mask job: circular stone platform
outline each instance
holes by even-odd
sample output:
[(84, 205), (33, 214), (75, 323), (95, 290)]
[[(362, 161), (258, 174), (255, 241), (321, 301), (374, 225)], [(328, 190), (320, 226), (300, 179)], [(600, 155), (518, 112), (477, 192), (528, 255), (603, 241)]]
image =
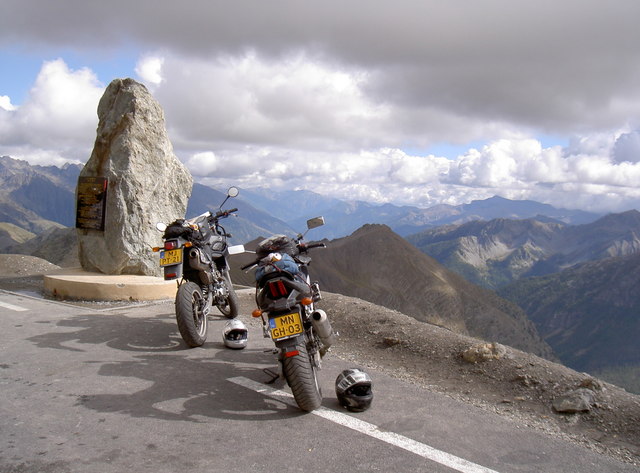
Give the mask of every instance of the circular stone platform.
[(44, 291), (46, 295), (59, 299), (101, 301), (121, 301), (126, 300), (135, 301), (174, 299), (177, 288), (177, 281), (167, 281), (159, 277), (136, 275), (109, 275), (85, 271), (79, 268), (66, 268), (61, 270), (48, 273), (44, 275)]

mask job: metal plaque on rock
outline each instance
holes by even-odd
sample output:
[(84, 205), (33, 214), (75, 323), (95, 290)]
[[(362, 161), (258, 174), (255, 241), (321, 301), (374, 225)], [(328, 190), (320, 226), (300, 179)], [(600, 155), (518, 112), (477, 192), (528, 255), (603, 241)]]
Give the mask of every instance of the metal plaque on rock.
[(106, 177), (95, 177), (81, 176), (78, 180), (77, 195), (76, 218), (76, 228), (83, 229), (90, 229), (104, 231), (106, 199), (108, 180)]

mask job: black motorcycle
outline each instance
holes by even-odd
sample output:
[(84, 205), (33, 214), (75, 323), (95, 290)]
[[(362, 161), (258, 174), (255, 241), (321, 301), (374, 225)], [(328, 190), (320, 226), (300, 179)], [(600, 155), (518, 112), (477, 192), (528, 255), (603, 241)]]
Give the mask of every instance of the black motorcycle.
[(179, 219), (169, 224), (159, 223), (156, 227), (163, 232), (164, 246), (153, 250), (159, 252), (160, 264), (164, 271), (164, 280), (178, 280), (175, 306), (177, 323), (181, 336), (190, 347), (202, 346), (207, 337), (208, 317), (212, 306), (216, 306), (223, 316), (231, 319), (238, 316), (238, 300), (231, 281), (227, 259), (228, 253), (227, 238), (232, 237), (218, 222), (239, 209), (221, 210), (228, 198), (238, 196), (238, 188), (232, 187), (227, 191), (227, 196), (215, 214), (208, 212), (190, 219)]
[[(300, 234), (295, 239), (282, 235), (276, 235), (261, 241), (256, 250), (257, 259), (241, 268), (245, 270), (254, 267), (256, 271), (256, 301), (258, 309), (253, 312), (253, 317), (262, 317), (264, 337), (273, 339), (276, 346), (284, 377), (291, 389), (296, 402), (302, 410), (311, 411), (321, 406), (322, 397), (316, 373), (321, 367), (321, 360), (334, 341), (335, 336), (326, 313), (322, 310), (315, 308), (315, 303), (321, 299), (318, 283), (312, 283), (308, 271), (311, 260), (307, 253), (312, 248), (325, 247), (324, 243), (307, 243), (303, 242), (304, 234)], [(322, 216), (307, 221), (308, 230), (325, 224)]]

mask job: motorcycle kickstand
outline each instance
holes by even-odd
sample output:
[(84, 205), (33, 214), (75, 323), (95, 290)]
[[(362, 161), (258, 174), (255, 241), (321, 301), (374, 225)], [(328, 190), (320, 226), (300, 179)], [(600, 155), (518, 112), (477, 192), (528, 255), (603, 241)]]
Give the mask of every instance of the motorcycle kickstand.
[(279, 373), (275, 372), (269, 368), (265, 368), (264, 367), (263, 372), (269, 376), (271, 376), (269, 380), (264, 383), (267, 384), (272, 384), (279, 379), (280, 376)]

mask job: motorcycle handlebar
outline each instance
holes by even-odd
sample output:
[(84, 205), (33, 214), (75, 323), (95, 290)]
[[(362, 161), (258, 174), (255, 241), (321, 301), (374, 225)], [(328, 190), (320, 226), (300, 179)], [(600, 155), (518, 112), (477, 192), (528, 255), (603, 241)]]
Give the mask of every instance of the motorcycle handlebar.
[(321, 242), (311, 242), (309, 243), (301, 244), (299, 245), (301, 250), (304, 251), (314, 248), (326, 248), (326, 244)]
[(221, 210), (215, 213), (217, 214), (213, 215), (212, 214), (212, 219), (216, 220), (222, 217), (226, 217), (230, 214), (234, 212), (238, 211), (238, 208), (232, 208), (234, 209), (226, 210)]

